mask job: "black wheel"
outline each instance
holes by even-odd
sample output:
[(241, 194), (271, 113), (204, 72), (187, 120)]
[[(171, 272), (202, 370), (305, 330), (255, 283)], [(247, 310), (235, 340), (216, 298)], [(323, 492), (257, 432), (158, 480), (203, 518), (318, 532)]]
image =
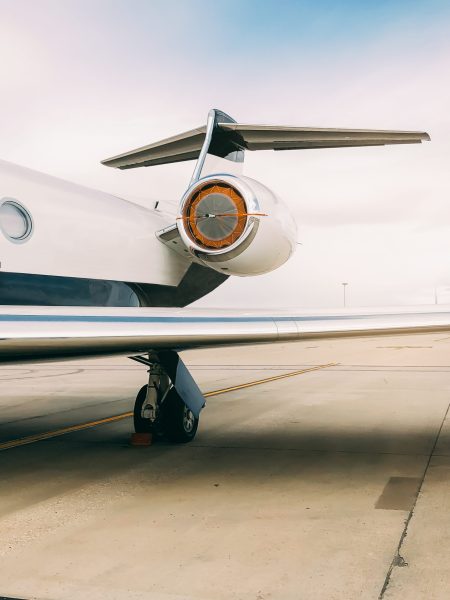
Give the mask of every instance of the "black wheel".
[(153, 431), (153, 425), (150, 419), (145, 417), (143, 414), (143, 408), (146, 397), (147, 391), (147, 385), (144, 385), (140, 390), (137, 395), (134, 407), (134, 428), (136, 433), (148, 433)]
[(187, 443), (193, 440), (197, 431), (199, 420), (185, 404), (173, 387), (168, 393), (162, 404), (162, 428), (168, 440), (175, 443)]

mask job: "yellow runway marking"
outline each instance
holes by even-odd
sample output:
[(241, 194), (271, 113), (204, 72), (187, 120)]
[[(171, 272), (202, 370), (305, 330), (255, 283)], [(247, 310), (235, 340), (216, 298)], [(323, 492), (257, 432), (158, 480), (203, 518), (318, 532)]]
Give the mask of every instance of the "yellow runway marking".
[(328, 364), (320, 365), (291, 372), (245, 383), (234, 386), (221, 389), (209, 392), (204, 394), (205, 397), (210, 397), (218, 395), (245, 388), (263, 384), (281, 379), (295, 376), (314, 371), (320, 370), (328, 367), (337, 366), (339, 363), (330, 363)]
[[(101, 419), (50, 431), (0, 443), (0, 451), (21, 446), (56, 437), (70, 433), (129, 418), (133, 416), (133, 411), (129, 411), (121, 414)], [(338, 365), (340, 363), (329, 363), (286, 373), (237, 385), (208, 392), (204, 394), (205, 398), (211, 397), (254, 386), (319, 370)]]
[(33, 435), (6, 442), (0, 443), (0, 450), (3, 450), (29, 444), (39, 441), (82, 430), (104, 424), (124, 419), (133, 415), (133, 412), (130, 412), (77, 425), (67, 427), (51, 431)]

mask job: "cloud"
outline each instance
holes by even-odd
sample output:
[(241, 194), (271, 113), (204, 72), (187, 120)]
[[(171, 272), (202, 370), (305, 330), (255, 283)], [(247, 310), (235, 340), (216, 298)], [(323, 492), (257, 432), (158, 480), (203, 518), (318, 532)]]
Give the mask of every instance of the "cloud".
[(134, 2), (132, 6), (113, 0), (41, 1), (37, 3), (1, 0), (0, 51), (9, 58), (0, 65), (0, 90), (2, 94), (0, 157), (150, 205), (157, 199), (172, 207), (184, 191), (194, 165), (189, 163), (122, 172), (100, 166), (100, 159), (202, 124), (210, 107), (222, 108), (243, 122), (366, 128), (421, 129), (431, 132), (432, 142), (418, 146), (312, 151), (247, 153), (246, 173), (264, 182), (283, 197), (298, 220), (302, 243), (294, 259), (278, 272), (251, 280), (234, 279), (203, 300), (205, 304), (224, 304), (238, 297), (243, 304), (326, 306), (340, 303), (340, 280), (348, 280), (352, 301), (359, 304), (422, 301), (435, 282), (450, 283), (449, 263), (450, 179), (447, 166), (450, 132), (448, 11), (441, 2), (420, 3), (380, 2), (372, 9), (365, 3), (325, 3), (322, 9), (312, 2), (288, 3), (282, 12), (270, 1), (255, 15), (259, 2), (233, 2), (217, 11), (206, 10), (205, 2)]

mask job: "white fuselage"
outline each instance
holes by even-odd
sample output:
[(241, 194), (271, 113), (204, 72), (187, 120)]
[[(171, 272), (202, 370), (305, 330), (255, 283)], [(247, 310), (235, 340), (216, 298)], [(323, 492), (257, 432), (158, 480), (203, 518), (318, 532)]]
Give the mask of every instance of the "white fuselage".
[(173, 252), (157, 239), (155, 232), (169, 224), (171, 219), (158, 211), (148, 209), (116, 196), (94, 190), (0, 160), (0, 205), (6, 200), (11, 200), (26, 208), (32, 219), (32, 233), (26, 240), (18, 243), (11, 240), (0, 231), (0, 272), (17, 273), (132, 282), (172, 286), (177, 286), (192, 262)]

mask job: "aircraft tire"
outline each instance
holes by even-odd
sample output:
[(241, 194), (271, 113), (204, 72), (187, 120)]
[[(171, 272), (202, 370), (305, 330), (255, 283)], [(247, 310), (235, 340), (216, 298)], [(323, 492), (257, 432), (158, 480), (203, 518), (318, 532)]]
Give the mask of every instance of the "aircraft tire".
[(144, 385), (139, 391), (137, 395), (134, 407), (133, 415), (134, 423), (134, 428), (136, 433), (149, 433), (153, 431), (153, 424), (150, 420), (143, 417), (142, 414), (142, 408), (146, 398), (147, 389), (147, 385)]
[(199, 419), (193, 415), (192, 411), (187, 407), (174, 388), (172, 388), (167, 395), (161, 407), (162, 413), (162, 427), (165, 437), (170, 441), (174, 443), (187, 443), (193, 440), (198, 429)]

